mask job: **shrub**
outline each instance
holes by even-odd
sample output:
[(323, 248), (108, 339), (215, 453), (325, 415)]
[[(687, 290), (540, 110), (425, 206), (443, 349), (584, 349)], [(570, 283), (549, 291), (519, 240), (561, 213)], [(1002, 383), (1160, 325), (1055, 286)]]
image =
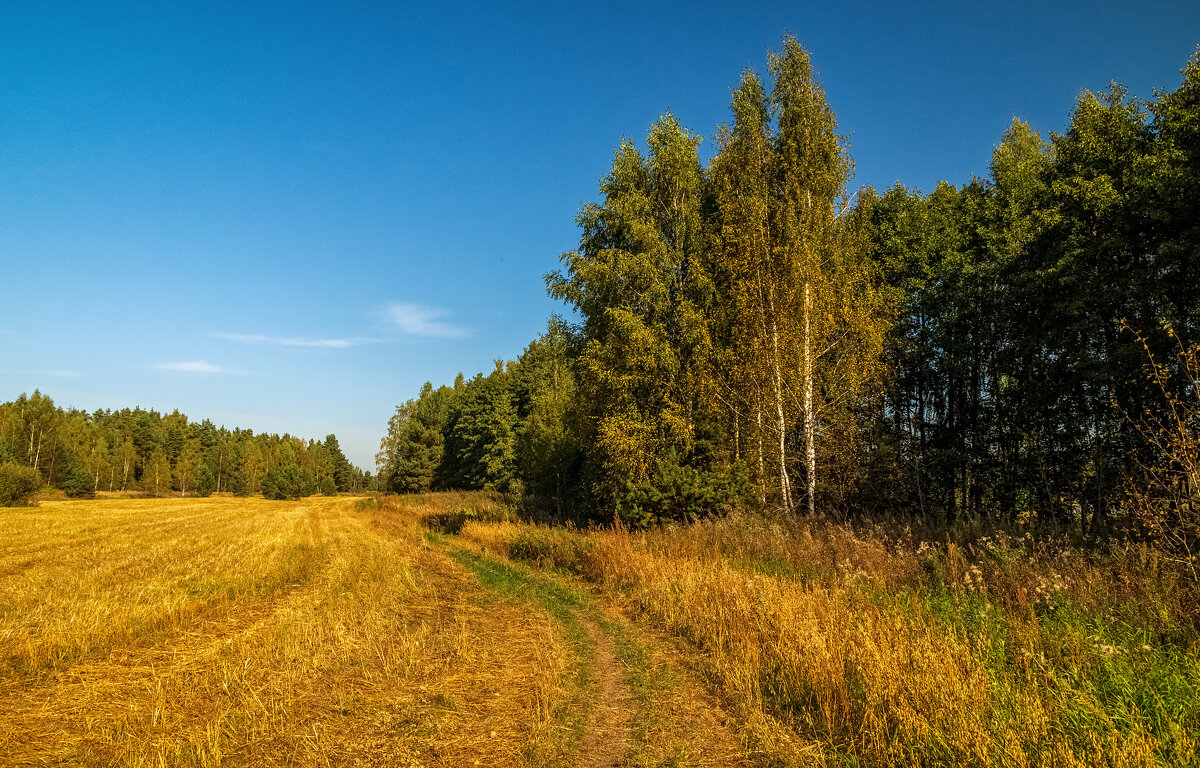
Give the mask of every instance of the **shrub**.
[(32, 468), (10, 461), (0, 463), (0, 506), (29, 506), (32, 496), (40, 486), (40, 477), (37, 471)]
[(739, 463), (726, 470), (702, 470), (680, 464), (673, 453), (659, 461), (651, 480), (641, 483), (628, 483), (623, 497), (618, 500), (618, 512), (625, 523), (638, 527), (644, 527), (673, 522), (683, 523), (716, 516), (722, 516), (747, 503), (750, 489), (749, 476), (744, 464)]
[(556, 568), (574, 572), (581, 572), (586, 556), (593, 546), (591, 541), (571, 531), (559, 528), (541, 527), (523, 527), (517, 535), (508, 545), (509, 557), (543, 567)]
[(481, 508), (471, 507), (463, 507), (456, 510), (448, 510), (428, 515), (423, 518), (424, 525), (445, 534), (458, 535), (467, 522), (495, 523), (512, 521), (515, 517), (506, 506), (497, 505), (490, 507)]
[(1156, 409), (1146, 409), (1140, 420), (1134, 423), (1156, 460), (1145, 461), (1138, 473), (1126, 479), (1126, 490), (1131, 505), (1155, 543), (1170, 560), (1183, 567), (1193, 581), (1200, 581), (1200, 418), (1200, 344), (1185, 345), (1171, 328), (1167, 331), (1176, 345), (1174, 359), (1165, 364), (1156, 359), (1144, 337), (1134, 332), (1147, 353), (1149, 377), (1159, 389), (1163, 404)]
[(325, 477), (320, 480), (318, 484), (318, 488), (321, 494), (325, 496), (337, 496), (337, 489), (335, 481), (332, 477)]
[(354, 508), (354, 512), (363, 512), (372, 509), (378, 509), (380, 506), (380, 502), (378, 496), (369, 496), (367, 497), (358, 499), (355, 503)]

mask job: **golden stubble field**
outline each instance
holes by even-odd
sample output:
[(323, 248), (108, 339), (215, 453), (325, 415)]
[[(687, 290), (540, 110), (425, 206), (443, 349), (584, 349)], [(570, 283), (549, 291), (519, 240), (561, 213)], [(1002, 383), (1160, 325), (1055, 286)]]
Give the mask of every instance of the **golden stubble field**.
[(400, 765), (524, 765), (555, 748), (551, 722), (565, 662), (561, 630), (542, 612), (488, 595), (460, 565), (428, 548), (418, 527), (355, 510), (355, 499), (315, 498), (296, 502), (215, 498), (43, 502), (39, 507), (0, 511), (0, 764), (7, 766), (60, 765)]
[(738, 766), (751, 764), (734, 723), (681, 649), (657, 641), (577, 582), (485, 554), (468, 541), (431, 533), (422, 523), (428, 516), (488, 500), (459, 493), (402, 499), (309, 498), (294, 503), (232, 498), (45, 501), (38, 507), (0, 510), (0, 766), (588, 766), (645, 765)]

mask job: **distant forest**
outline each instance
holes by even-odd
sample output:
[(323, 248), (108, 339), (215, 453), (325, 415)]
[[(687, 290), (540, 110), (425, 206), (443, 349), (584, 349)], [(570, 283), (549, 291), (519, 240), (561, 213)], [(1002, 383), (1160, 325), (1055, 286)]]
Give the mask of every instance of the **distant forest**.
[(37, 391), (0, 405), (0, 497), (18, 486), (23, 475), (35, 483), (62, 489), (71, 497), (91, 497), (98, 491), (139, 491), (155, 497), (177, 492), (186, 496), (208, 496), (215, 492), (231, 492), (236, 495), (263, 494), (269, 498), (295, 498), (320, 492), (327, 494), (360, 490), (373, 484), (371, 477), (349, 463), (333, 434), (320, 441), (214, 426), (210, 420), (195, 422), (176, 410), (168, 415), (140, 408), (89, 412), (59, 407), (48, 397)]
[(650, 129), (645, 153), (627, 139), (618, 148), (597, 202), (578, 214), (581, 242), (546, 279), (549, 292), (578, 311), (578, 324), (555, 318), (519, 358), (451, 386), (426, 386), (392, 416), (377, 463), (380, 487), (394, 492), (486, 488), (513, 493), (564, 518), (621, 520), (636, 525), (693, 518), (745, 505), (829, 516), (883, 513), (934, 523), (981, 519), (1049, 525), (1098, 537), (1129, 523), (1197, 530), (1197, 347), (1200, 336), (1200, 52), (1187, 63), (1180, 88), (1139, 101), (1119, 85), (1079, 96), (1065, 132), (1042, 136), (1016, 119), (994, 149), (988, 177), (922, 192), (898, 185), (880, 194), (870, 187), (846, 194), (853, 164), (806, 50), (790, 38), (769, 59), (769, 84), (749, 70), (731, 96), (731, 122), (718, 128), (711, 163), (697, 157), (701, 139), (667, 114)]

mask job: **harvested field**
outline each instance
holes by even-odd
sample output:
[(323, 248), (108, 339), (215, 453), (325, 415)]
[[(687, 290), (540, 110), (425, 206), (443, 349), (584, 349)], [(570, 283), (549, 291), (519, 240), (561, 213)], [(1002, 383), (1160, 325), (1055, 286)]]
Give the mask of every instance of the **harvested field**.
[(353, 499), (316, 497), (296, 502), (225, 498), (53, 501), (0, 513), (0, 766), (493, 766), (744, 765), (732, 725), (697, 678), (662, 647), (572, 583), (458, 548), (460, 541), (430, 533), (420, 523), (468, 498), (449, 495), (375, 504)]
[(463, 765), (480, 759), (490, 765), (525, 765), (552, 719), (564, 662), (561, 633), (546, 615), (519, 603), (498, 603), (454, 562), (427, 549), (416, 530), (392, 526), (385, 531), (345, 499), (314, 499), (293, 503), (235, 499), (52, 502), (0, 516), (0, 695), (0, 754), (4, 765)]

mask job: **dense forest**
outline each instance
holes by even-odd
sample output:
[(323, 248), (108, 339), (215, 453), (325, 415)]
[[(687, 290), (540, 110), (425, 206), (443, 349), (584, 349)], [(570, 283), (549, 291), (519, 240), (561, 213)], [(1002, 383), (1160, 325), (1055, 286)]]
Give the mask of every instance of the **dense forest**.
[(621, 519), (633, 524), (690, 519), (742, 504), (837, 517), (878, 511), (934, 523), (968, 519), (1044, 524), (1101, 537), (1132, 522), (1195, 527), (1197, 482), (1197, 341), (1200, 331), (1200, 52), (1186, 64), (1179, 88), (1139, 101), (1119, 86), (1080, 94), (1065, 131), (1044, 137), (1016, 119), (994, 149), (988, 177), (922, 192), (898, 185), (880, 194), (869, 187), (847, 194), (853, 163), (806, 51), (791, 38), (769, 60), (769, 79), (747, 70), (731, 98), (731, 122), (717, 130), (712, 161), (699, 160), (701, 138), (667, 114), (651, 128), (644, 151), (623, 141), (600, 187), (602, 200), (580, 210), (581, 242), (546, 279), (549, 292), (576, 310), (578, 323), (555, 318), (519, 358), (454, 386), (426, 387), (393, 415), (377, 461), (381, 489), (493, 488), (576, 519)]
[(320, 441), (214, 426), (209, 420), (193, 421), (176, 410), (167, 415), (142, 408), (88, 412), (57, 407), (48, 396), (36, 391), (0, 406), (0, 501), (17, 501), (21, 488), (33, 489), (42, 484), (63, 490), (71, 497), (90, 497), (98, 491), (139, 491), (155, 497), (176, 491), (186, 496), (207, 496), (219, 491), (242, 496), (261, 493), (269, 498), (295, 498), (320, 492), (327, 494), (360, 490), (372, 484), (371, 477), (349, 463), (333, 434)]

